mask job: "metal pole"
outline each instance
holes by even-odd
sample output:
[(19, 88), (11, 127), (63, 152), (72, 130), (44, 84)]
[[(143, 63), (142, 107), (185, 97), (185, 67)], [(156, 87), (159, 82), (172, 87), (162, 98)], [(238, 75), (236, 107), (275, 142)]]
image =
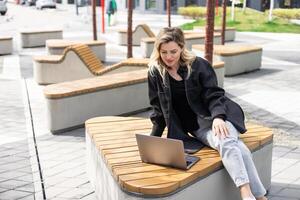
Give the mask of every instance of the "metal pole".
[(96, 40), (97, 40), (97, 33), (96, 18), (96, 0), (92, 0), (92, 12), (93, 26), (93, 39)]
[(105, 0), (101, 0), (101, 4), (102, 8), (101, 6), (102, 14), (102, 19), (101, 17), (102, 25), (102, 33), (105, 33)]
[(79, 14), (78, 9), (78, 0), (75, 0), (75, 1), (76, 15), (78, 15)]
[(127, 22), (128, 21), (127, 40), (127, 58), (131, 58), (132, 56), (132, 11), (133, 13), (132, 8), (132, 0), (129, 0), (127, 1), (128, 5), (127, 3), (128, 13), (128, 18)]
[(213, 50), (214, 24), (214, 14), (215, 4), (215, 0), (207, 0), (207, 16), (206, 21), (207, 19), (206, 25), (206, 29), (205, 46), (205, 57), (208, 62), (212, 64), (213, 58)]
[(221, 42), (223, 46), (225, 43), (225, 38), (226, 22), (226, 0), (223, 0), (223, 6), (222, 4), (223, 8), (222, 23), (221, 38)]
[(171, 27), (171, 16), (170, 18), (171, 10), (171, 2), (170, 1), (172, 0), (167, 0), (166, 4), (167, 2), (167, 9), (168, 23), (168, 27)]

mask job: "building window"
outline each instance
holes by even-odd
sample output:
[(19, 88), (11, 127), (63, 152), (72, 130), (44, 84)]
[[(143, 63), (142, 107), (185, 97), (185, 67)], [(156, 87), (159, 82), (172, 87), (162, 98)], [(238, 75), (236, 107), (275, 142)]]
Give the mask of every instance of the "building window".
[[(134, 9), (140, 6), (140, 0), (132, 0), (132, 5), (133, 9)], [(127, 0), (126, 1), (126, 8), (128, 8), (128, 4)]]
[(284, 6), (286, 7), (290, 7), (291, 5), (291, 0), (284, 0)]
[(156, 0), (146, 0), (146, 4), (145, 5), (147, 10), (150, 9), (151, 10), (156, 9), (157, 4), (156, 6), (157, 3)]
[(186, 1), (185, 5), (188, 6), (197, 6), (198, 4), (198, 0), (186, 0)]
[[(170, 1), (171, 3), (171, 9), (172, 11), (176, 11), (177, 9), (177, 0), (172, 0)], [(166, 10), (167, 6), (167, 0), (165, 0), (164, 5), (164, 10)]]

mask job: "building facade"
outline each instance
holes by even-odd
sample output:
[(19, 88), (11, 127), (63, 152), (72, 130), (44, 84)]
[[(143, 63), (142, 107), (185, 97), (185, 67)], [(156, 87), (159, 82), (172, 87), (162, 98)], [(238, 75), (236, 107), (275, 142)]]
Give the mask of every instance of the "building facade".
[[(162, 14), (166, 13), (166, 0), (132, 0), (135, 13), (136, 12), (140, 12), (157, 13)], [(178, 7), (190, 6), (194, 5), (201, 6), (206, 6), (206, 0), (171, 0), (171, 9), (173, 13), (177, 12)], [(262, 11), (269, 9), (270, 4), (270, 0), (247, 0), (247, 7)], [(274, 8), (300, 8), (300, 0), (274, 0)], [(118, 9), (123, 10), (127, 10), (127, 0), (116, 0)], [(73, 4), (76, 0), (57, 0), (58, 3), (69, 4)], [(79, 5), (83, 5), (90, 4), (91, 0), (77, 0), (78, 6)], [(215, 0), (220, 7), (222, 4), (222, 0)], [(101, 0), (96, 0), (97, 6), (101, 6)], [(228, 7), (231, 5), (231, 1), (227, 0)], [(105, 0), (107, 6), (109, 0)]]

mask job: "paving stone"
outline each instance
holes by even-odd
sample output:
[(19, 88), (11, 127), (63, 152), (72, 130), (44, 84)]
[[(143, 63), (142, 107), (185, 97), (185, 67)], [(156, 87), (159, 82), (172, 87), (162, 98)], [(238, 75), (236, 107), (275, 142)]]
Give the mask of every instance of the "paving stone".
[(31, 184), (23, 185), (21, 186), (16, 188), (16, 190), (21, 191), (29, 192), (34, 193), (35, 191), (35, 189), (33, 183), (29, 183)]
[(299, 162), (297, 163), (296, 163), (292, 166), (279, 173), (274, 176), (276, 178), (280, 178), (289, 179), (295, 181), (300, 178), (299, 170), (300, 168), (300, 162)]
[(271, 197), (270, 200), (300, 200), (298, 198), (294, 198), (284, 197)]
[[(67, 179), (67, 180), (60, 183), (56, 184), (56, 186), (61, 187), (69, 187), (76, 188), (80, 186), (84, 185), (88, 183), (88, 180), (86, 179), (77, 178), (75, 177), (76, 178)], [(90, 188), (90, 185), (89, 186)]]
[(34, 200), (35, 198), (33, 194), (30, 195), (19, 199), (20, 200)]
[(299, 198), (300, 196), (300, 191), (299, 189), (291, 188), (285, 188), (279, 192), (278, 195), (279, 196), (286, 197)]
[(0, 189), (0, 193), (4, 192), (9, 190), (10, 189), (4, 188), (2, 188), (1, 184), (0, 187), (1, 185)]
[(4, 188), (11, 189), (15, 189), (15, 188), (23, 186), (28, 184), (28, 182), (16, 180), (10, 179), (12, 180), (6, 180), (8, 181), (1, 182), (1, 187)]
[(93, 193), (93, 191), (90, 187), (90, 189), (77, 188), (73, 189), (72, 189), (57, 196), (60, 197), (66, 198), (70, 198), (74, 199), (79, 198), (79, 199), (92, 193)]
[(278, 184), (274, 183), (271, 183), (271, 187), (268, 191), (268, 195), (272, 195), (270, 196), (274, 195), (274, 196), (280, 191), (286, 187), (287, 185)]
[(26, 175), (27, 175), (27, 173), (14, 171), (8, 171), (10, 172), (5, 172), (0, 174), (0, 177), (4, 178), (11, 179), (19, 177)]
[(82, 200), (97, 200), (97, 198), (94, 192), (88, 195), (83, 197)]
[(70, 190), (70, 188), (61, 188), (52, 186), (52, 187), (47, 188), (46, 193), (46, 197), (50, 199), (58, 196), (58, 195)]
[(8, 190), (8, 191), (1, 193), (0, 194), (0, 199), (3, 200), (9, 200), (22, 198), (28, 196), (32, 194), (28, 192), (27, 192), (12, 190)]

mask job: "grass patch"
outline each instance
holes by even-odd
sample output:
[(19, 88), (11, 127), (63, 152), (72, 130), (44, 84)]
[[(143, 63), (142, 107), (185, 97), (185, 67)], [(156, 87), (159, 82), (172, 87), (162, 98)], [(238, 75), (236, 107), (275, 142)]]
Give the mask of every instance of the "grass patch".
[[(235, 8), (235, 21), (231, 21), (231, 16), (230, 9), (227, 8), (226, 25), (228, 27), (235, 27), (237, 31), (263, 32), (289, 33), (300, 33), (300, 25), (290, 23), (287, 19), (280, 18), (273, 16), (273, 21), (268, 23), (268, 17), (267, 13), (263, 13), (247, 8), (245, 13), (243, 13), (241, 8)], [(190, 23), (184, 24), (180, 27), (185, 30), (189, 30), (193, 29), (193, 26), (206, 26), (206, 20), (202, 18)], [(215, 17), (215, 26), (221, 26), (222, 16), (219, 8), (219, 15)]]

